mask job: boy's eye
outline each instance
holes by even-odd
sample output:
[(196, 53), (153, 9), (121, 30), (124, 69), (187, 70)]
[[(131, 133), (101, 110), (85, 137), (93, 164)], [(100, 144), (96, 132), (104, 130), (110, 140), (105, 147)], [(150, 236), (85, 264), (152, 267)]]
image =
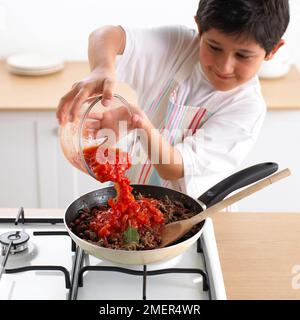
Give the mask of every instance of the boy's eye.
[(213, 45), (209, 44), (209, 47), (214, 51), (220, 52), (222, 49), (220, 49), (220, 48)]
[(236, 56), (240, 59), (246, 60), (250, 58), (251, 57), (240, 53), (236, 53)]

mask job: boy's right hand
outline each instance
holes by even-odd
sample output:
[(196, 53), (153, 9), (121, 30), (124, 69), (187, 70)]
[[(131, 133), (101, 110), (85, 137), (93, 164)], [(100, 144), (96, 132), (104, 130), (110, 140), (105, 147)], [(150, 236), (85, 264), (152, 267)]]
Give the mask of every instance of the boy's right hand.
[(80, 107), (87, 98), (99, 94), (103, 94), (102, 104), (105, 106), (109, 105), (109, 103), (112, 97), (116, 87), (116, 83), (115, 76), (114, 72), (110, 70), (104, 70), (103, 68), (100, 70), (95, 70), (89, 75), (80, 81), (73, 84), (71, 90), (64, 95), (60, 100), (57, 109), (56, 116), (60, 124), (63, 124), (67, 122), (73, 122), (79, 112)]

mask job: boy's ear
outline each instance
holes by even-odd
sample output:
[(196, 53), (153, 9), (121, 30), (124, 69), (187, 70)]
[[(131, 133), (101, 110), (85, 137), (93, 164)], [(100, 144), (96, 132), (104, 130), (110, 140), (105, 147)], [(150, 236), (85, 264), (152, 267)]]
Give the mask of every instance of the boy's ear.
[(194, 20), (197, 26), (199, 34), (200, 34), (200, 29), (199, 25), (197, 21), (197, 17), (195, 16), (194, 15)]
[(271, 60), (279, 48), (285, 44), (285, 40), (283, 39), (281, 39), (274, 47), (271, 52), (267, 55), (266, 56), (264, 60), (267, 61)]

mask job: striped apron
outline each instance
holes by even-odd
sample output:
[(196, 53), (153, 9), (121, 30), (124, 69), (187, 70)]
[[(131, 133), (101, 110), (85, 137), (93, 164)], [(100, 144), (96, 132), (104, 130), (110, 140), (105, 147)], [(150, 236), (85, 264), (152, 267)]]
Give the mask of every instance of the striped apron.
[[(166, 139), (171, 145), (175, 145), (183, 140), (183, 133), (185, 129), (189, 129), (192, 134), (204, 124), (212, 114), (212, 113), (202, 106), (188, 106), (184, 104), (184, 101), (180, 101), (178, 94), (178, 90), (181, 83), (192, 73), (193, 69), (198, 61), (198, 51), (196, 54), (180, 68), (179, 72), (167, 83), (150, 105), (145, 107), (144, 110), (154, 126)], [(158, 185), (189, 194), (186, 190), (182, 190), (179, 183), (172, 181), (168, 181), (160, 178), (155, 168), (151, 163), (146, 154), (144, 154), (145, 163), (134, 164), (127, 174), (132, 184), (137, 184)], [(233, 205), (226, 208), (221, 211), (237, 211), (237, 206)], [(142, 147), (139, 142), (136, 142), (135, 150), (139, 150), (139, 152), (144, 152)], [(180, 96), (185, 96), (184, 93)], [(207, 103), (212, 103), (212, 100)]]
[[(171, 145), (175, 145), (179, 142), (182, 142), (184, 129), (188, 129), (193, 133), (206, 121), (209, 116), (209, 114), (205, 108), (201, 107), (186, 106), (178, 97), (178, 89), (180, 85), (192, 72), (198, 60), (198, 52), (197, 50), (188, 61), (186, 61), (175, 75), (162, 89), (156, 98), (148, 105), (143, 109), (152, 123), (166, 139)], [(158, 185), (182, 191), (179, 187), (174, 186), (171, 181), (167, 181), (160, 178), (155, 168), (151, 163), (146, 154), (144, 159), (148, 159), (144, 163), (134, 164), (127, 175), (132, 183)], [(134, 149), (140, 152), (144, 152), (139, 142), (138, 142)]]

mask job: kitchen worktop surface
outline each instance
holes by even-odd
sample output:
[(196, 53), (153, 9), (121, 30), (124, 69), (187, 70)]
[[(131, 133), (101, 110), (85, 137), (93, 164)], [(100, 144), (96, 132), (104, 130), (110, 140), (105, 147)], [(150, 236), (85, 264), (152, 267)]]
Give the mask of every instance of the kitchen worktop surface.
[[(54, 74), (35, 77), (13, 75), (7, 70), (5, 62), (0, 60), (0, 110), (42, 110), (55, 110), (61, 97), (70, 89), (75, 82), (80, 80), (86, 76), (89, 72), (89, 67), (87, 62), (83, 61), (74, 61), (66, 62), (63, 70)], [(299, 88), (300, 82), (300, 72), (293, 66), (288, 74), (282, 78), (270, 80), (261, 80), (262, 90), (264, 96), (269, 110), (273, 111), (282, 110), (300, 110), (300, 92)], [(118, 92), (125, 95), (129, 101), (135, 101), (135, 94), (125, 86), (121, 85)]]
[[(250, 213), (242, 212), (234, 212), (230, 213), (220, 213), (216, 214), (213, 220), (226, 291), (228, 299), (300, 299), (300, 213), (270, 213), (254, 212)], [(26, 209), (27, 216), (49, 214), (50, 209)], [(16, 214), (19, 209), (0, 209), (0, 216), (5, 216), (10, 213)], [(55, 213), (59, 217), (63, 217), (65, 210), (55, 209), (51, 209), (51, 214)]]
[[(61, 97), (68, 92), (74, 83), (80, 80), (89, 74), (89, 67), (87, 62), (76, 61), (66, 62), (63, 70), (50, 75), (36, 76), (23, 76), (11, 74), (8, 70), (5, 61), (0, 61), (0, 110), (6, 110), (11, 111), (15, 110), (22, 111), (47, 111), (56, 110), (58, 104)], [(125, 97), (132, 102), (136, 101), (135, 93), (125, 84), (120, 83), (117, 88), (117, 92)]]
[(296, 110), (300, 110), (300, 92), (299, 88), (300, 84), (300, 71), (295, 67), (297, 66), (292, 66), (288, 74), (280, 78), (274, 79), (260, 80), (263, 95), (267, 104), (268, 110), (277, 111)]
[[(229, 299), (300, 299), (300, 213), (254, 213), (236, 212), (234, 213), (222, 214), (220, 213), (213, 219), (226, 290)], [(293, 274), (293, 270), (298, 273)]]

